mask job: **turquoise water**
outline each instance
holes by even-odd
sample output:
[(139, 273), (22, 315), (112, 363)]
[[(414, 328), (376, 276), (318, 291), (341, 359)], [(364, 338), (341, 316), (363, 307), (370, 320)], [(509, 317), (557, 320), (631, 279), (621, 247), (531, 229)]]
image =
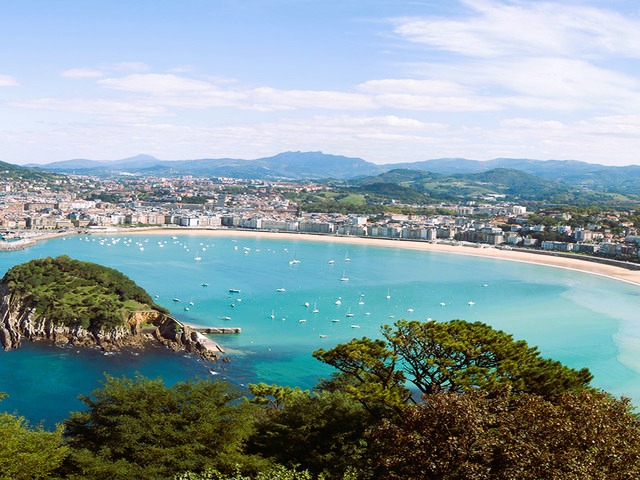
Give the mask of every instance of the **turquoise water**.
[(83, 408), (77, 397), (99, 386), (103, 371), (118, 376), (139, 373), (154, 378), (161, 375), (168, 383), (197, 376), (224, 378), (238, 384), (261, 381), (309, 388), (331, 370), (310, 356), (312, 351), (363, 336), (377, 336), (381, 325), (402, 318), (483, 321), (538, 346), (542, 353), (573, 367), (588, 367), (595, 376), (594, 384), (617, 395), (640, 399), (640, 323), (637, 318), (640, 287), (605, 278), (561, 269), (484, 258), (381, 247), (287, 239), (154, 235), (134, 235), (70, 237), (42, 242), (26, 250), (0, 254), (0, 275), (13, 265), (35, 258), (64, 254), (113, 267), (127, 274), (184, 322), (201, 325), (242, 327), (242, 334), (215, 337), (228, 352), (232, 362), (206, 365), (190, 355), (176, 354), (160, 349), (140, 355), (129, 353), (104, 356), (101, 352), (28, 344), (16, 351), (0, 353), (0, 390), (10, 394), (1, 407), (49, 425), (65, 418), (69, 410)]

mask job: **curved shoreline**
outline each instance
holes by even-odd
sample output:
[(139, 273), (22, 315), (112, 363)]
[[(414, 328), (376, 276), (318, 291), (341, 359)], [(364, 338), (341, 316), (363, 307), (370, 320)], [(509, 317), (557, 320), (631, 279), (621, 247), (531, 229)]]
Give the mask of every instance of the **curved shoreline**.
[[(530, 252), (519, 250), (504, 250), (479, 244), (461, 245), (452, 245), (422, 241), (329, 235), (292, 232), (255, 231), (234, 229), (214, 229), (171, 227), (151, 227), (149, 228), (119, 228), (111, 230), (91, 232), (93, 234), (106, 235), (121, 234), (140, 235), (170, 235), (174, 234), (195, 236), (228, 237), (232, 236), (248, 238), (268, 238), (288, 240), (294, 239), (307, 241), (376, 246), (388, 248), (400, 248), (409, 250), (428, 251), (497, 259), (567, 269), (609, 278), (640, 286), (640, 270), (633, 270), (618, 266), (592, 261), (586, 258), (539, 254), (542, 252)], [(37, 242), (57, 237), (83, 233), (85, 232), (70, 231), (62, 234), (56, 233), (31, 238)]]

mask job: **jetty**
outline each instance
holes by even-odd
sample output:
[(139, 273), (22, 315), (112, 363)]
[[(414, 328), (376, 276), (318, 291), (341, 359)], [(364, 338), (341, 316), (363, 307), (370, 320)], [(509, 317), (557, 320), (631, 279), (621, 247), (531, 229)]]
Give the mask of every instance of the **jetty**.
[(214, 327), (203, 327), (189, 326), (194, 330), (200, 333), (205, 334), (241, 334), (241, 327), (220, 327), (222, 328)]
[(196, 353), (206, 358), (217, 359), (219, 354), (225, 353), (224, 349), (216, 342), (205, 335), (230, 334), (240, 334), (242, 330), (238, 327), (209, 327), (198, 325), (189, 325), (171, 315), (152, 310), (136, 312), (137, 321), (132, 322), (139, 325), (146, 324), (150, 326), (142, 329), (142, 333), (151, 334), (163, 343), (169, 342), (169, 346), (175, 349), (183, 348), (190, 352)]

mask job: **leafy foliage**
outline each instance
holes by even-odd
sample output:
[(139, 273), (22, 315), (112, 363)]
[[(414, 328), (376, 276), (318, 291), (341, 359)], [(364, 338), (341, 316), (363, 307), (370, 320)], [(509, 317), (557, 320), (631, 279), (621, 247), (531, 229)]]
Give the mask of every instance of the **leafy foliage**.
[(533, 393), (550, 398), (568, 391), (585, 388), (593, 377), (587, 369), (576, 371), (552, 360), (541, 358), (536, 348), (530, 347), (523, 341), (514, 341), (512, 336), (480, 322), (470, 323), (459, 319), (441, 323), (434, 321), (423, 322), (402, 320), (395, 323), (394, 327), (382, 326), (384, 340), (356, 339), (327, 351), (322, 349), (313, 353), (314, 357), (340, 370), (339, 376), (348, 377), (346, 391), (362, 403), (373, 413), (383, 407), (399, 410), (411, 398), (404, 384), (405, 376), (425, 395), (443, 391), (462, 392), (478, 388), (494, 388), (508, 383), (516, 392)]
[(74, 451), (67, 469), (78, 478), (111, 478), (116, 479), (143, 478), (148, 479), (167, 478), (182, 472), (201, 472), (208, 468), (216, 468), (228, 472), (233, 471), (236, 465), (250, 465), (253, 457), (239, 453), (242, 443), (252, 429), (251, 405), (245, 402), (238, 403), (241, 394), (224, 382), (202, 381), (182, 382), (167, 388), (160, 379), (152, 380), (140, 376), (134, 379), (107, 377), (103, 388), (95, 390), (91, 396), (80, 397), (89, 409), (82, 412), (73, 412), (65, 424), (65, 437)]
[(411, 392), (405, 386), (405, 375), (398, 367), (398, 357), (386, 344), (383, 340), (372, 340), (365, 337), (361, 339), (354, 339), (345, 344), (341, 344), (328, 351), (321, 349), (313, 353), (314, 357), (338, 369), (342, 375), (335, 379), (343, 390), (359, 402), (375, 417), (380, 417), (399, 412), (411, 397)]
[[(82, 398), (88, 409), (72, 413), (63, 428), (50, 432), (28, 426), (20, 417), (0, 413), (0, 478), (136, 479), (223, 480), (437, 479), (442, 480), (627, 480), (640, 478), (640, 418), (634, 414), (628, 399), (619, 400), (587, 387), (591, 377), (587, 370), (574, 371), (555, 361), (541, 358), (536, 349), (484, 324), (454, 320), (446, 323), (399, 321), (393, 327), (383, 326), (381, 340), (355, 339), (328, 351), (320, 350), (313, 355), (339, 369), (339, 373), (310, 391), (293, 387), (259, 384), (250, 386), (251, 399), (226, 383), (197, 379), (168, 387), (159, 379), (106, 377), (103, 387)], [(423, 393), (422, 402), (413, 402), (405, 382), (410, 381)]]
[(340, 392), (317, 392), (313, 394), (299, 390), (261, 384), (257, 386), (251, 386), (251, 390), (263, 394), (266, 389), (272, 389), (275, 397), (280, 399), (277, 405), (273, 403), (264, 403), (263, 414), (256, 424), (256, 431), (247, 441), (247, 452), (261, 455), (290, 468), (302, 468), (316, 475), (325, 475), (329, 478), (342, 478), (347, 475), (351, 467), (363, 466), (366, 444), (363, 439), (365, 430), (372, 424), (371, 418), (359, 403)]
[(0, 283), (8, 288), (10, 292), (21, 295), (26, 308), (35, 308), (36, 312), (58, 323), (73, 327), (80, 326), (91, 331), (120, 326), (131, 311), (152, 309), (167, 312), (164, 308), (156, 304), (144, 290), (123, 274), (114, 269), (88, 262), (77, 261), (67, 256), (60, 256), (56, 258), (46, 257), (12, 267), (5, 275)]
[(411, 380), (422, 393), (427, 394), (445, 390), (459, 392), (475, 388), (492, 388), (499, 384), (509, 383), (517, 392), (533, 393), (546, 397), (551, 397), (569, 390), (584, 388), (591, 380), (592, 376), (587, 369), (576, 371), (564, 366), (558, 362), (541, 358), (537, 348), (528, 346), (525, 341), (515, 341), (512, 336), (480, 322), (469, 323), (463, 320), (454, 320), (447, 322), (428, 321), (424, 322), (402, 320), (395, 323), (395, 330), (388, 326), (382, 328), (383, 334), (393, 351), (403, 359), (403, 368)]
[[(45, 431), (41, 426), (31, 427), (24, 418), (7, 413), (0, 413), (0, 479), (25, 480), (51, 478), (53, 474), (60, 466), (69, 453), (69, 449), (62, 443), (62, 427), (58, 427), (53, 431)], [(4, 397), (4, 394), (0, 394), (0, 398)]]
[(241, 473), (229, 474), (224, 474), (216, 470), (208, 470), (202, 473), (187, 472), (175, 477), (175, 480), (313, 480), (314, 477), (307, 471), (299, 471), (281, 466), (275, 466), (263, 472), (259, 472), (256, 476), (248, 476)]
[(536, 395), (513, 396), (507, 387), (498, 393), (480, 390), (459, 394), (449, 392), (429, 395), (424, 403), (407, 408), (402, 417), (394, 422), (385, 421), (370, 433), (372, 461), (375, 465), (375, 478), (387, 479), (496, 480), (576, 480), (580, 479), (617, 480), (637, 478), (640, 474), (640, 420), (630, 413), (628, 400), (615, 400), (607, 394), (588, 391), (565, 393), (552, 403)]

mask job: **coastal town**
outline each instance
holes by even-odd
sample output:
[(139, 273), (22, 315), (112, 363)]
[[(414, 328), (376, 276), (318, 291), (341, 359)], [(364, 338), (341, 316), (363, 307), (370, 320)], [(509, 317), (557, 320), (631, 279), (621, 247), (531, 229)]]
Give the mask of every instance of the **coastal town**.
[(381, 214), (347, 213), (308, 211), (294, 200), (296, 194), (329, 190), (330, 186), (309, 182), (275, 182), (218, 177), (202, 178), (189, 176), (171, 177), (136, 177), (104, 178), (77, 175), (65, 176), (56, 175), (39, 178), (4, 178), (0, 183), (0, 215), (1, 247), (6, 250), (22, 248), (43, 235), (106, 231), (118, 228), (165, 227), (192, 229), (234, 229), (402, 240), (506, 249), (525, 249), (535, 252), (578, 255), (611, 261), (638, 262), (640, 238), (633, 211), (572, 210), (560, 207), (531, 210), (531, 206), (512, 203), (496, 196), (458, 203), (436, 203), (429, 205), (407, 205), (391, 199), (387, 205), (381, 205)]

